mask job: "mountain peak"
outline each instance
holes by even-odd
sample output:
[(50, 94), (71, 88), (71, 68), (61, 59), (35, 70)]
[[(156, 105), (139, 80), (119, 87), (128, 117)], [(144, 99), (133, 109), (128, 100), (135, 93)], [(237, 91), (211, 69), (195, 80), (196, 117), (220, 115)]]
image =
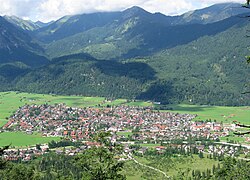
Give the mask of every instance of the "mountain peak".
[(137, 12), (146, 12), (144, 9), (138, 6), (133, 6), (129, 8), (124, 11)]
[(150, 13), (146, 11), (142, 8), (137, 6), (132, 6), (134, 7), (129, 8), (122, 12), (124, 13), (126, 18), (131, 18), (129, 17), (141, 15), (150, 14)]

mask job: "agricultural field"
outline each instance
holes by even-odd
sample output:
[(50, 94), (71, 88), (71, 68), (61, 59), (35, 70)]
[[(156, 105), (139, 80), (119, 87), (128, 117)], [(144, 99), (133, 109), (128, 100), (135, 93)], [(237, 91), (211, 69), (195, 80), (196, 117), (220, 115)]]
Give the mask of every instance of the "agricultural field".
[(230, 123), (235, 120), (241, 123), (246, 124), (250, 124), (250, 118), (249, 120), (250, 114), (250, 107), (245, 106), (239, 107), (234, 107), (218, 106), (214, 106), (194, 105), (189, 105), (181, 104), (179, 105), (169, 105), (169, 107), (173, 109), (171, 112), (186, 113), (193, 114), (197, 114), (198, 116), (193, 120), (208, 120), (206, 119), (216, 120), (217, 122), (221, 122)]
[(22, 132), (4, 132), (0, 134), (0, 147), (11, 144), (11, 147), (27, 147), (31, 145), (47, 143), (53, 140), (56, 141), (60, 140), (60, 138), (58, 137), (42, 137), (41, 134), (37, 133), (35, 133), (31, 135), (26, 134)]

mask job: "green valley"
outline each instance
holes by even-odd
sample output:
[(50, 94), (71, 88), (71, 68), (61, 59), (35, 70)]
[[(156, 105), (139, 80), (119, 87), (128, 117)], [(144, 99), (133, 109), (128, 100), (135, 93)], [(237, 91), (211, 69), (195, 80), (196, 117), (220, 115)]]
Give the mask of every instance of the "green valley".
[(46, 0), (40, 1), (24, 0), (2, 2), (0, 9), (0, 180), (113, 180), (162, 180), (168, 179), (179, 180), (250, 179), (250, 70), (250, 46), (248, 37), (250, 28), (250, 0), (243, 4), (233, 2), (214, 4), (216, 1), (169, 1), (147, 0), (121, 2), (80, 0), (72, 2), (65, 0)]

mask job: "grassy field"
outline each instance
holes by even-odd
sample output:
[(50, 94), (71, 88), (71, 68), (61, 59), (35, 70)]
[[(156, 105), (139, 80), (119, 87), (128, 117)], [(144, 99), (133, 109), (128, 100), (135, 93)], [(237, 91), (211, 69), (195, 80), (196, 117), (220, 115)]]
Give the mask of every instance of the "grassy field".
[[(148, 158), (144, 157), (140, 157), (136, 156), (135, 159), (143, 164), (151, 166), (161, 170), (171, 177), (175, 176), (179, 173), (177, 172), (182, 172), (184, 173), (186, 177), (188, 177), (192, 175), (192, 170), (196, 170), (205, 171), (208, 169), (212, 169), (214, 164), (217, 168), (217, 166), (219, 162), (205, 157), (201, 159), (197, 156), (199, 155), (193, 155), (193, 157), (187, 157), (181, 156), (173, 157), (169, 159), (168, 158), (152, 159), (152, 157)], [(139, 167), (135, 168), (132, 171), (131, 166), (135, 166), (131, 161), (127, 162), (125, 167), (127, 172), (126, 174), (128, 180), (132, 180), (136, 179), (140, 180), (145, 179), (140, 176), (147, 171), (148, 171), (148, 168)], [(159, 179), (159, 177), (157, 177), (151, 176), (153, 177), (148, 177), (154, 179)]]
[(5, 132), (0, 134), (0, 147), (10, 144), (12, 145), (10, 146), (21, 147), (26, 147), (30, 145), (40, 144), (47, 143), (53, 140), (57, 141), (61, 139), (58, 137), (42, 137), (41, 134), (36, 134), (28, 135), (24, 133), (20, 132)]
[(140, 144), (141, 147), (146, 147), (153, 148), (161, 145), (159, 144)]
[(157, 172), (157, 171), (149, 169), (149, 168), (142, 166), (137, 164), (132, 161), (128, 161), (125, 164), (124, 168), (123, 166), (123, 174), (125, 174), (127, 180), (149, 180), (147, 179), (154, 180), (164, 180), (166, 179), (162, 174)]
[(4, 119), (0, 119), (0, 127), (1, 127), (5, 124), (6, 124), (8, 120)]
[[(175, 161), (174, 159), (174, 165), (167, 171), (168, 175), (172, 176), (177, 175), (178, 171), (186, 172), (187, 176), (191, 176), (192, 170), (196, 170), (205, 171), (208, 169), (212, 169), (212, 168), (214, 164), (217, 168), (218, 163), (219, 162), (212, 159), (206, 158), (207, 157), (200, 159), (197, 155), (193, 155), (193, 158), (189, 157), (183, 158), (183, 160), (179, 161)], [(188, 171), (189, 170), (191, 171)]]
[(246, 124), (250, 124), (250, 118), (249, 120), (250, 114), (250, 107), (242, 106), (244, 107), (235, 107), (215, 106), (211, 106), (191, 105), (186, 105), (182, 104), (180, 105), (170, 105), (168, 106), (173, 108), (172, 112), (195, 114), (197, 114), (198, 115), (195, 120), (204, 120), (208, 119), (215, 120), (218, 122), (221, 122), (230, 123), (235, 120), (242, 123)]
[(122, 135), (126, 137), (127, 139), (129, 135), (130, 136), (134, 134), (131, 132), (117, 132), (117, 135)]
[(244, 135), (244, 137), (240, 136), (236, 136), (231, 132), (230, 131), (229, 136), (225, 137), (220, 137), (220, 141), (225, 142), (232, 141), (236, 141), (234, 142), (239, 143), (250, 144), (248, 143), (247, 143), (245, 139), (246, 137), (250, 137), (250, 135)]

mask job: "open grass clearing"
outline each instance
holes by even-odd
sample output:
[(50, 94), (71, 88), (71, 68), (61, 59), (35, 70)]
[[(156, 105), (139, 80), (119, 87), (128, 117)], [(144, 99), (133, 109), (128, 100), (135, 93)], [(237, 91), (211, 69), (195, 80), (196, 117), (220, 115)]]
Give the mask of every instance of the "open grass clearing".
[(198, 155), (193, 155), (192, 157), (188, 156), (188, 157), (179, 155), (181, 156), (172, 157), (171, 160), (162, 159), (158, 159), (157, 162), (157, 164), (155, 160), (151, 160), (147, 158), (143, 157), (135, 157), (137, 161), (143, 164), (155, 167), (167, 173), (167, 175), (171, 176), (172, 177), (177, 175), (179, 170), (179, 172), (181, 172), (185, 173), (187, 176), (191, 176), (192, 170), (196, 170), (205, 171), (208, 169), (212, 170), (214, 164), (217, 168), (217, 166), (219, 162), (212, 159), (207, 158), (205, 154), (204, 157), (205, 158), (199, 158)]
[(250, 119), (249, 121), (250, 113), (250, 107), (246, 106), (238, 107), (216, 106), (195, 105), (191, 105), (182, 104), (178, 105), (170, 105), (168, 106), (174, 109), (172, 110), (166, 110), (169, 111), (179, 113), (184, 113), (195, 114), (199, 115), (193, 120), (206, 120), (208, 119), (215, 120), (218, 122), (232, 123), (235, 120), (241, 123), (246, 124), (250, 124)]
[(129, 138), (127, 137), (133, 135), (133, 133), (131, 132), (117, 132), (117, 135), (121, 135), (122, 137), (122, 135), (126, 137), (127, 138)]
[(141, 147), (146, 147), (153, 148), (161, 145), (159, 144), (140, 144)]
[(11, 146), (20, 147), (26, 147), (31, 145), (47, 143), (53, 140), (57, 141), (61, 139), (58, 137), (42, 137), (41, 134), (37, 133), (35, 133), (31, 135), (26, 134), (22, 132), (2, 132), (4, 133), (0, 133), (0, 147), (11, 144)]

